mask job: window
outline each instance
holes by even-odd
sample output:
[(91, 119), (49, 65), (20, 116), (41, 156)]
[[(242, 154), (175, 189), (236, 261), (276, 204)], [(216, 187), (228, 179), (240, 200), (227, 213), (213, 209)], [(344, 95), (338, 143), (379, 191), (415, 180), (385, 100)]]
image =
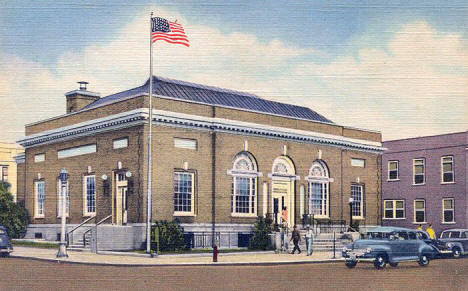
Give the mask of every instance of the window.
[(325, 218), (329, 217), (329, 184), (330, 180), (329, 177), (328, 168), (323, 161), (315, 161), (312, 165), (309, 171), (309, 175), (307, 178), (309, 182), (309, 212), (317, 218)]
[(1, 166), (0, 171), (1, 169), (1, 181), (4, 182), (8, 182), (8, 166)]
[(419, 231), (415, 234), (417, 234), (417, 238), (420, 240), (426, 240), (430, 239), (430, 238), (425, 232)]
[(98, 150), (96, 144), (89, 144), (91, 145), (87, 145), (70, 148), (61, 150), (58, 151), (58, 158), (60, 159), (70, 157), (87, 154), (94, 153)]
[(128, 147), (128, 139), (126, 136), (125, 138), (121, 138), (113, 140), (113, 149), (117, 149), (124, 148)]
[(257, 178), (259, 174), (257, 171), (257, 166), (253, 156), (246, 152), (242, 152), (235, 157), (232, 170), (227, 172), (232, 175), (231, 209), (231, 214), (234, 216), (255, 216), (257, 212), (256, 206), (257, 186)]
[(425, 215), (425, 200), (420, 199), (418, 200), (414, 200), (414, 222), (419, 223), (424, 223), (426, 222)]
[(384, 218), (387, 219), (404, 219), (405, 217), (405, 201), (403, 200), (385, 200), (384, 203)]
[(197, 149), (197, 140), (192, 139), (174, 138), (174, 147), (179, 148), (195, 150)]
[(352, 158), (351, 161), (351, 166), (356, 167), (360, 167), (364, 168), (365, 166), (365, 160), (363, 159)]
[(446, 156), (441, 158), (441, 175), (442, 183), (453, 183), (454, 181), (454, 163), (453, 156)]
[[(57, 217), (61, 217), (62, 215), (62, 191), (62, 184), (60, 180), (58, 180), (57, 183)], [(69, 215), (70, 203), (69, 182), (67, 181), (64, 186), (65, 186), (66, 196), (66, 217), (70, 216)]]
[(45, 194), (46, 196), (45, 189), (45, 181), (36, 181), (35, 184), (35, 210), (34, 215), (35, 213), (35, 218), (42, 218), (44, 217), (45, 209)]
[(174, 172), (174, 210), (175, 214), (185, 214), (194, 215), (194, 199), (193, 195), (194, 191), (194, 186), (193, 182), (194, 178), (194, 174), (187, 172)]
[(83, 199), (84, 203), (83, 208), (83, 215), (86, 216), (91, 216), (95, 215), (96, 211), (96, 182), (94, 174), (89, 176), (84, 176), (83, 179)]
[(402, 232), (397, 232), (396, 235), (397, 239), (402, 240), (407, 240), (409, 239), (408, 234), (409, 233), (405, 232), (401, 231)]
[(413, 184), (416, 185), (420, 185), (425, 183), (425, 159), (414, 159), (413, 162)]
[(416, 235), (417, 234), (413, 232), (409, 232), (408, 235), (409, 239), (412, 240), (416, 240), (417, 239)]
[(45, 154), (36, 154), (34, 157), (34, 162), (36, 163), (40, 162), (44, 162), (45, 160)]
[(389, 161), (388, 164), (388, 180), (392, 181), (393, 180), (399, 180), (399, 162), (397, 161)]
[(363, 208), (364, 204), (363, 185), (359, 185), (355, 184), (357, 185), (351, 185), (351, 198), (353, 198), (352, 209), (352, 217), (355, 218), (362, 218), (364, 217)]
[(442, 201), (443, 211), (443, 215), (442, 213), (443, 218), (442, 222), (445, 223), (453, 223), (455, 222), (454, 211), (454, 200), (453, 198), (449, 198), (447, 199), (443, 199)]

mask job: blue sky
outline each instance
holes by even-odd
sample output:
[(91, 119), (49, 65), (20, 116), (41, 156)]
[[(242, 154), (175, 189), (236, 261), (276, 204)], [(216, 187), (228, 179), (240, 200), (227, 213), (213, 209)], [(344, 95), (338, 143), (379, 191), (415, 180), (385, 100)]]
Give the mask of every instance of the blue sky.
[[(467, 129), (465, 106), (468, 92), (463, 82), (467, 76), (468, 4), (464, 1), (233, 1), (131, 1), (82, 1), (78, 3), (67, 1), (1, 1), (0, 6), (0, 77), (7, 76), (0, 81), (7, 82), (7, 77), (26, 78), (35, 72), (36, 78), (28, 87), (11, 82), (0, 88), (0, 112), (3, 116), (14, 109), (8, 101), (21, 91), (21, 104), (35, 104), (24, 95), (45, 96), (43, 101), (63, 103), (63, 93), (74, 86), (72, 80), (81, 77), (91, 79), (94, 90), (108, 94), (143, 82), (148, 68), (143, 65), (147, 53), (139, 43), (139, 31), (145, 29), (146, 19), (152, 9), (166, 17), (177, 18), (185, 27), (194, 46), (187, 50), (161, 45), (161, 50), (156, 56), (157, 72), (170, 77), (255, 92), (267, 98), (309, 106), (339, 123), (383, 131), (384, 139), (412, 136), (422, 132), (414, 128), (417, 124), (426, 124), (424, 134), (434, 134)], [(25, 123), (51, 116), (63, 114), (64, 108), (29, 108), (22, 106), (29, 113), (23, 118), (15, 117), (16, 128), (9, 131), (5, 138), (11, 140), (20, 137)], [(453, 112), (449, 121), (431, 105), (423, 103), (441, 99), (453, 101), (442, 107)], [(453, 86), (452, 92), (445, 96), (440, 88), (423, 87), (435, 78)], [(375, 118), (365, 122), (345, 110), (356, 103), (362, 106), (353, 108)], [(406, 86), (391, 87), (397, 75), (404, 76), (408, 73)], [(138, 58), (122, 51), (126, 38), (128, 46), (135, 46)], [(396, 95), (411, 101), (400, 109), (394, 101)], [(178, 56), (185, 61), (183, 71), (172, 61)], [(388, 126), (393, 120), (400, 120), (398, 126)], [(250, 56), (249, 49), (263, 53)], [(117, 77), (126, 69), (127, 77)], [(375, 82), (375, 76), (381, 76), (381, 81)], [(143, 36), (140, 41), (146, 44), (147, 40)], [(106, 59), (107, 51), (113, 58)], [(418, 117), (424, 108), (424, 116)], [(408, 92), (401, 91), (408, 86)], [(434, 63), (434, 58), (442, 61)]]

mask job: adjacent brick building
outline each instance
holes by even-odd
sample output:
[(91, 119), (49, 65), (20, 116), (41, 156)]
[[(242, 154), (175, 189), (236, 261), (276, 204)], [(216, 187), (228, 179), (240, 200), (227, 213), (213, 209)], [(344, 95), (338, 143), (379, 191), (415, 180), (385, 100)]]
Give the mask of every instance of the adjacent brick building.
[(467, 174), (468, 168), (467, 162), (468, 154), (468, 132), (456, 133), (389, 141), (384, 142), (384, 147), (388, 149), (383, 155), (383, 175), (382, 179), (383, 189), (383, 224), (388, 225), (415, 228), (420, 224), (426, 227), (431, 222), (437, 234), (446, 229), (455, 228), (468, 228), (467, 202), (468, 178)]
[[(349, 197), (354, 196), (353, 219), (360, 220), (362, 224), (380, 224), (381, 189), (380, 176), (382, 147), (380, 133), (338, 125), (309, 108), (266, 100), (251, 94), (158, 77), (154, 77), (152, 144), (153, 176), (153, 204), (152, 215), (154, 220), (171, 220), (177, 217), (183, 224), (186, 232), (209, 231), (214, 218), (217, 231), (248, 232), (258, 216), (270, 216), (274, 219), (283, 206), (289, 207), (289, 225), (302, 223), (302, 214), (314, 213), (317, 220), (324, 222), (349, 220)], [(19, 142), (25, 147), (23, 189), (17, 197), (23, 200), (31, 215), (28, 237), (40, 237), (56, 239), (60, 220), (58, 216), (58, 174), (63, 167), (69, 171), (69, 224), (75, 225), (94, 215), (98, 221), (110, 215), (114, 228), (131, 227), (136, 248), (144, 241), (144, 223), (146, 219), (148, 124), (148, 81), (142, 86), (102, 98), (85, 88), (67, 93), (67, 114), (35, 123), (26, 126), (26, 137)]]

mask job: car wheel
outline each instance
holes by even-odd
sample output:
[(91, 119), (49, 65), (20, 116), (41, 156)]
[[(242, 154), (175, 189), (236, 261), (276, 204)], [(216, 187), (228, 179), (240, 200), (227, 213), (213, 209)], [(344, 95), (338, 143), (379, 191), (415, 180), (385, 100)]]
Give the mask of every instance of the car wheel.
[(418, 264), (419, 262), (419, 265), (424, 267), (428, 265), (429, 264), (429, 260), (430, 260), (428, 256), (429, 255), (423, 254), (422, 254), (419, 259)]
[(387, 256), (384, 254), (378, 254), (375, 259), (374, 264), (375, 268), (379, 269), (383, 269), (386, 266), (387, 262)]
[(397, 267), (398, 266), (398, 262), (393, 262), (395, 263), (390, 262), (389, 265), (392, 267)]
[(453, 257), (453, 258), (457, 258), (457, 259), (461, 257), (461, 251), (459, 247), (455, 247), (452, 249)]
[(350, 268), (350, 269), (355, 267), (357, 264), (357, 262), (355, 261), (346, 261), (345, 263), (346, 267)]

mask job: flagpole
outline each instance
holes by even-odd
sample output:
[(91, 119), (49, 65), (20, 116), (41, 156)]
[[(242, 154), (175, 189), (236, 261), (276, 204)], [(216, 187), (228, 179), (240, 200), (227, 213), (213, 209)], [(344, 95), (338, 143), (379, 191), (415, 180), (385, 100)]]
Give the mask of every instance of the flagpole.
[(152, 160), (151, 156), (152, 150), (152, 101), (153, 65), (153, 61), (152, 46), (153, 43), (152, 38), (152, 24), (153, 12), (151, 12), (150, 21), (150, 68), (149, 91), (149, 117), (148, 122), (149, 122), (148, 145), (148, 174), (147, 181), (148, 179), (147, 190), (147, 209), (146, 242), (146, 252), (151, 254), (151, 227), (152, 205)]

